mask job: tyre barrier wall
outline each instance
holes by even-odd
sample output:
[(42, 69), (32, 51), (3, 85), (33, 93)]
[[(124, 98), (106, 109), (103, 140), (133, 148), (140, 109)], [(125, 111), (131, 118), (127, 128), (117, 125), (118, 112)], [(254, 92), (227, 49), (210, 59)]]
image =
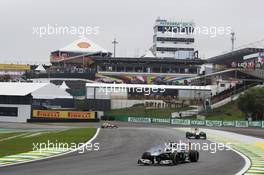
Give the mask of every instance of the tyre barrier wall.
[(164, 124), (181, 125), (200, 126), (219, 127), (246, 127), (244, 128), (251, 127), (264, 128), (264, 121), (231, 121), (211, 120), (202, 120), (180, 119), (160, 118), (154, 118), (138, 117), (118, 116), (110, 116), (112, 117), (107, 117), (108, 120), (122, 121), (126, 122), (141, 123), (155, 123)]

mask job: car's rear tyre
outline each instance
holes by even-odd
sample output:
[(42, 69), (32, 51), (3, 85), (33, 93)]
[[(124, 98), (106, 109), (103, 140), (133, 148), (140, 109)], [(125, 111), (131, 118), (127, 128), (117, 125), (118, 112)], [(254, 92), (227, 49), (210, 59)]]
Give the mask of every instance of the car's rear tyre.
[(189, 155), (190, 157), (190, 161), (193, 162), (197, 162), (199, 159), (199, 152), (194, 150), (191, 150), (189, 154), (191, 155)]
[(189, 139), (189, 132), (186, 132), (186, 138)]
[(144, 159), (150, 159), (151, 157), (151, 153), (149, 152), (145, 152), (143, 153), (141, 158)]

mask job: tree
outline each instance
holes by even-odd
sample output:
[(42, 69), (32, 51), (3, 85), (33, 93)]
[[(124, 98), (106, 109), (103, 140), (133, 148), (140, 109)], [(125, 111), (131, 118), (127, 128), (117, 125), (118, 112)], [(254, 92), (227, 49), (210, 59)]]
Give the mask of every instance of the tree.
[(255, 120), (261, 120), (263, 119), (264, 109), (264, 88), (253, 88), (243, 93), (245, 94), (240, 95), (238, 99), (238, 108), (243, 112), (246, 114), (247, 118), (251, 115), (252, 119)]

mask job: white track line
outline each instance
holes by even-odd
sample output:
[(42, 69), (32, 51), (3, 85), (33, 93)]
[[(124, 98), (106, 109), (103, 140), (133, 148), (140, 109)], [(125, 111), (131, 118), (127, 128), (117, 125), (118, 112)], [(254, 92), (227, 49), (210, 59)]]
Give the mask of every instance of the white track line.
[[(249, 158), (244, 154), (235, 149), (234, 149), (230, 147), (228, 147), (229, 149), (233, 151), (239, 155), (244, 159), (245, 163), (244, 167), (238, 172), (234, 175), (243, 175), (249, 170), (251, 166), (251, 162)], [(174, 129), (182, 131), (187, 130), (189, 130), (189, 128), (174, 128)], [(224, 131), (225, 132), (232, 134), (233, 134), (235, 133)], [(215, 143), (215, 142), (208, 139), (206, 140), (208, 140)], [(213, 129), (207, 129), (209, 131)]]
[(14, 138), (26, 136), (32, 133), (27, 132), (26, 133), (20, 134), (19, 134), (12, 136), (0, 139), (0, 142), (3, 141), (9, 140)]
[(251, 162), (249, 158), (247, 156), (240, 152), (232, 148), (230, 149), (238, 154), (244, 159), (245, 163), (244, 167), (238, 172), (234, 175), (242, 175), (246, 173), (250, 168), (251, 166)]
[(72, 153), (77, 151), (82, 148), (83, 148), (87, 145), (91, 143), (98, 135), (100, 131), (100, 128), (97, 128), (97, 130), (94, 136), (88, 141), (83, 145), (80, 147), (70, 151), (59, 154), (54, 155), (52, 156), (39, 159), (32, 160), (21, 162), (13, 163), (15, 164), (0, 165), (0, 169), (2, 167), (12, 166), (15, 165), (28, 163), (37, 161), (44, 160), (57, 157), (60, 156)]

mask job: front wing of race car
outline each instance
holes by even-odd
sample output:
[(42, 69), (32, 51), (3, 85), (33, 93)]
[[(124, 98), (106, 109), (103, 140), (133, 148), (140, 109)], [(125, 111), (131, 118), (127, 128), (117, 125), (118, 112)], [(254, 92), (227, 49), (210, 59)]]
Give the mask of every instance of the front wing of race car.
[(154, 163), (150, 160), (148, 159), (139, 159), (137, 164), (140, 165), (150, 165)]
[(152, 161), (148, 159), (139, 159), (138, 161), (138, 165), (150, 165), (154, 164), (165, 165), (169, 165), (173, 164), (173, 161), (171, 160), (165, 160), (155, 161), (157, 160)]

